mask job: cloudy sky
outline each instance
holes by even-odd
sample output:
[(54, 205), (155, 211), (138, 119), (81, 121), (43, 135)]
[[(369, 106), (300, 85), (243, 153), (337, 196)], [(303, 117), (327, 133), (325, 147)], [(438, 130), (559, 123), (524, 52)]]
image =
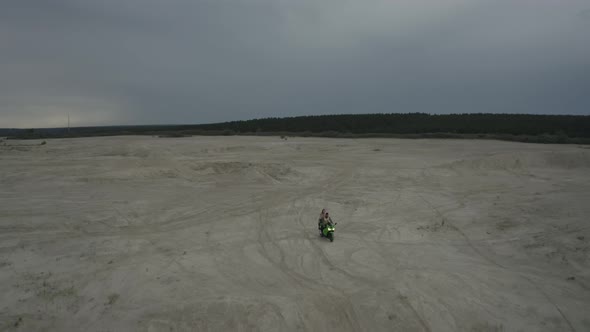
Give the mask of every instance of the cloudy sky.
[(1, 0), (0, 5), (0, 127), (42, 127), (65, 126), (68, 112), (74, 125), (202, 123), (275, 116), (341, 113), (399, 112), (424, 112), (435, 113), (490, 112), (560, 114), (590, 114), (590, 1), (584, 0), (187, 0)]

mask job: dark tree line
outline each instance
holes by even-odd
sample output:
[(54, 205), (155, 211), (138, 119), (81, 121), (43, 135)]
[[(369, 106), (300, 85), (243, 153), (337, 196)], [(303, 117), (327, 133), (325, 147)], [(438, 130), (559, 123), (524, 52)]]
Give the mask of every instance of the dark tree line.
[(287, 132), (299, 133), (303, 132), (318, 133), (330, 131), (340, 133), (363, 134), (375, 133), (380, 134), (414, 134), (437, 133), (477, 134), (544, 135), (542, 134), (565, 135), (572, 137), (590, 137), (590, 116), (556, 115), (500, 114), (456, 114), (434, 115), (422, 113), (410, 113), (408, 114), (374, 114), (305, 116), (285, 118), (270, 118), (201, 125), (194, 126), (194, 129), (209, 130), (230, 130), (236, 133), (274, 132)]
[(478, 137), (546, 143), (583, 143), (590, 142), (590, 116), (557, 115), (503, 114), (448, 114), (442, 115), (419, 113), (405, 114), (372, 114), (304, 116), (283, 118), (269, 118), (208, 124), (190, 125), (109, 126), (99, 127), (56, 128), (36, 129), (0, 129), (0, 136), (8, 136), (12, 138), (42, 138), (121, 135), (157, 135), (171, 137), (193, 135), (268, 135), (272, 134), (339, 137), (371, 137), (375, 136), (416, 138), (423, 137), (446, 137), (467, 138)]

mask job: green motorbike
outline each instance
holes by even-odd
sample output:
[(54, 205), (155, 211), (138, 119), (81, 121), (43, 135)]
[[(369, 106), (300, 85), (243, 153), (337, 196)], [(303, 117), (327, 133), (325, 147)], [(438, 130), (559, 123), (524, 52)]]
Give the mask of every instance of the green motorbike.
[(330, 223), (321, 228), (320, 229), (320, 235), (321, 237), (325, 237), (329, 239), (332, 243), (334, 241), (334, 237), (335, 225), (338, 223)]

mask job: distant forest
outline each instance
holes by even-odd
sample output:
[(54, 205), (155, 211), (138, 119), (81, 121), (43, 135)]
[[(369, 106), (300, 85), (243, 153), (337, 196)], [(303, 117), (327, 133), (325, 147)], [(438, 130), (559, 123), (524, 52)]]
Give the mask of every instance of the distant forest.
[(164, 137), (173, 137), (197, 135), (270, 135), (293, 136), (348, 137), (352, 138), (369, 137), (434, 138), (489, 138), (544, 143), (590, 143), (590, 116), (557, 115), (501, 114), (449, 114), (439, 115), (420, 113), (406, 114), (372, 114), (304, 116), (283, 118), (269, 118), (208, 124), (190, 125), (126, 126), (89, 127), (65, 128), (39, 129), (0, 129), (0, 136), (7, 136), (11, 138), (49, 138), (117, 135), (156, 135)]

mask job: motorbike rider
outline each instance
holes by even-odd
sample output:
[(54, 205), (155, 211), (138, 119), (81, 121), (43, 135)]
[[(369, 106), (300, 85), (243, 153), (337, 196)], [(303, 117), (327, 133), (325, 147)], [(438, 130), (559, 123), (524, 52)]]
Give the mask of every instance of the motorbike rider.
[(332, 224), (333, 224), (333, 222), (329, 215), (329, 214), (327, 211), (323, 210), (323, 216), (324, 217), (320, 218), (318, 225), (319, 229), (321, 230), (326, 226)]
[(320, 214), (318, 221), (318, 229), (322, 230), (321, 229), (322, 221), (324, 218), (325, 212), (326, 214), (326, 210), (327, 209), (323, 208)]

